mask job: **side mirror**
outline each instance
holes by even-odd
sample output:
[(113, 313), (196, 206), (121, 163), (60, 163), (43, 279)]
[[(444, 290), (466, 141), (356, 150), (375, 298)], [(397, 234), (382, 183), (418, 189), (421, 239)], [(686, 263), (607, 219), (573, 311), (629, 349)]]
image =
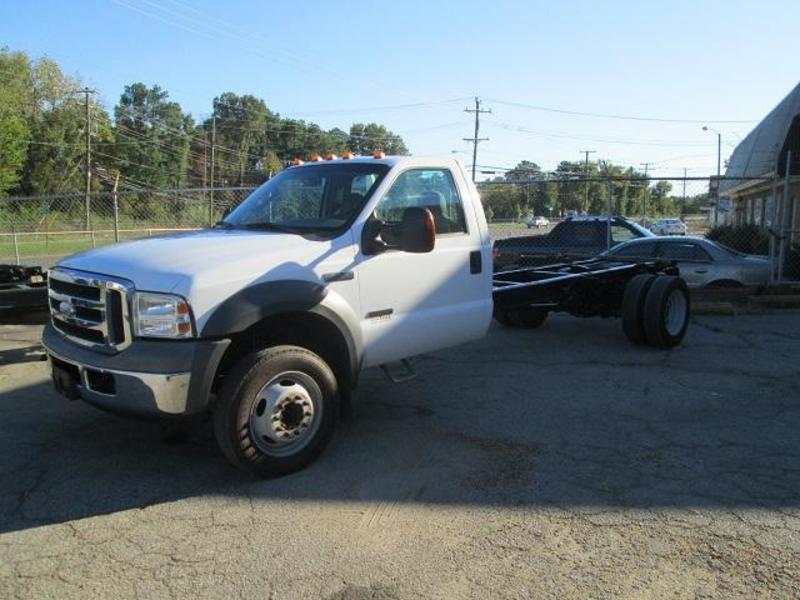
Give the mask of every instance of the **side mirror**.
[(407, 252), (418, 253), (426, 253), (433, 250), (435, 243), (435, 226), (434, 217), (429, 209), (417, 207), (411, 207), (404, 210), (401, 223), (400, 234), (400, 249)]

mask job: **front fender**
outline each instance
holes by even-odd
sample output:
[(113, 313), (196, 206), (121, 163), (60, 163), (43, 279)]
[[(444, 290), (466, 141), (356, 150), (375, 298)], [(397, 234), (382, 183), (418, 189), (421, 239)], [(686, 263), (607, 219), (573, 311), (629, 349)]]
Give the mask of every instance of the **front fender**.
[(258, 283), (241, 290), (220, 304), (212, 313), (200, 333), (201, 338), (216, 338), (227, 337), (244, 331), (266, 318), (284, 313), (312, 313), (324, 318), (333, 324), (345, 340), (349, 352), (352, 375), (356, 375), (360, 369), (363, 356), (363, 340), (359, 319), (348, 302), (328, 286), (306, 280), (284, 280)]

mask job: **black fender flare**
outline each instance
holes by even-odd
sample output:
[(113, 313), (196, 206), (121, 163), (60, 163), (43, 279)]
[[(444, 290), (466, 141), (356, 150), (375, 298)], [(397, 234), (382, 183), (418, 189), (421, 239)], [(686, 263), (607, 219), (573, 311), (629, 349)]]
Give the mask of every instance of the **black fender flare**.
[(357, 381), (363, 358), (363, 344), (356, 315), (345, 301), (337, 294), (331, 293), (329, 288), (319, 283), (305, 280), (284, 280), (258, 283), (244, 288), (221, 303), (213, 312), (200, 331), (200, 338), (224, 338), (244, 331), (266, 318), (284, 313), (311, 313), (323, 318), (335, 326), (344, 339), (348, 349), (351, 374), (353, 382)]

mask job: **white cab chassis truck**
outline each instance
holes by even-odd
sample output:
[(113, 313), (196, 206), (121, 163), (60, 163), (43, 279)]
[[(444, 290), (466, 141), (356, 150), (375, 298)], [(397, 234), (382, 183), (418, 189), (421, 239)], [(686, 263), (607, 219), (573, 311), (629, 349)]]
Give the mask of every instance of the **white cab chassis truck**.
[(477, 339), (487, 333), (493, 315), (503, 325), (532, 328), (541, 324), (549, 312), (563, 311), (580, 316), (622, 316), (624, 333), (635, 343), (667, 348), (680, 344), (689, 321), (689, 297), (674, 265), (597, 259), (493, 274), (490, 233), (476, 189), (459, 163), (449, 158), (381, 157), (316, 161), (287, 168), (261, 186), (213, 228), (198, 232), (144, 239), (88, 251), (62, 260), (49, 274), (49, 304), (52, 317), (43, 334), (55, 388), (64, 395), (120, 414), (173, 416), (212, 412), (218, 445), (232, 464), (264, 477), (294, 472), (312, 462), (330, 440), (341, 406), (349, 400), (363, 368), (403, 363), (407, 358)]

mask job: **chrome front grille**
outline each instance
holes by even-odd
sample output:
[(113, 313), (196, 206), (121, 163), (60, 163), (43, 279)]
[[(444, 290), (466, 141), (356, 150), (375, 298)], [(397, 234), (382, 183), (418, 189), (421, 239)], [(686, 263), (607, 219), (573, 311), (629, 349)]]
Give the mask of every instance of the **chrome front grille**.
[(125, 280), (57, 267), (48, 273), (49, 303), (53, 326), (75, 343), (102, 350), (121, 350), (130, 345), (132, 338), (129, 311), (129, 302), (133, 292), (133, 285)]

